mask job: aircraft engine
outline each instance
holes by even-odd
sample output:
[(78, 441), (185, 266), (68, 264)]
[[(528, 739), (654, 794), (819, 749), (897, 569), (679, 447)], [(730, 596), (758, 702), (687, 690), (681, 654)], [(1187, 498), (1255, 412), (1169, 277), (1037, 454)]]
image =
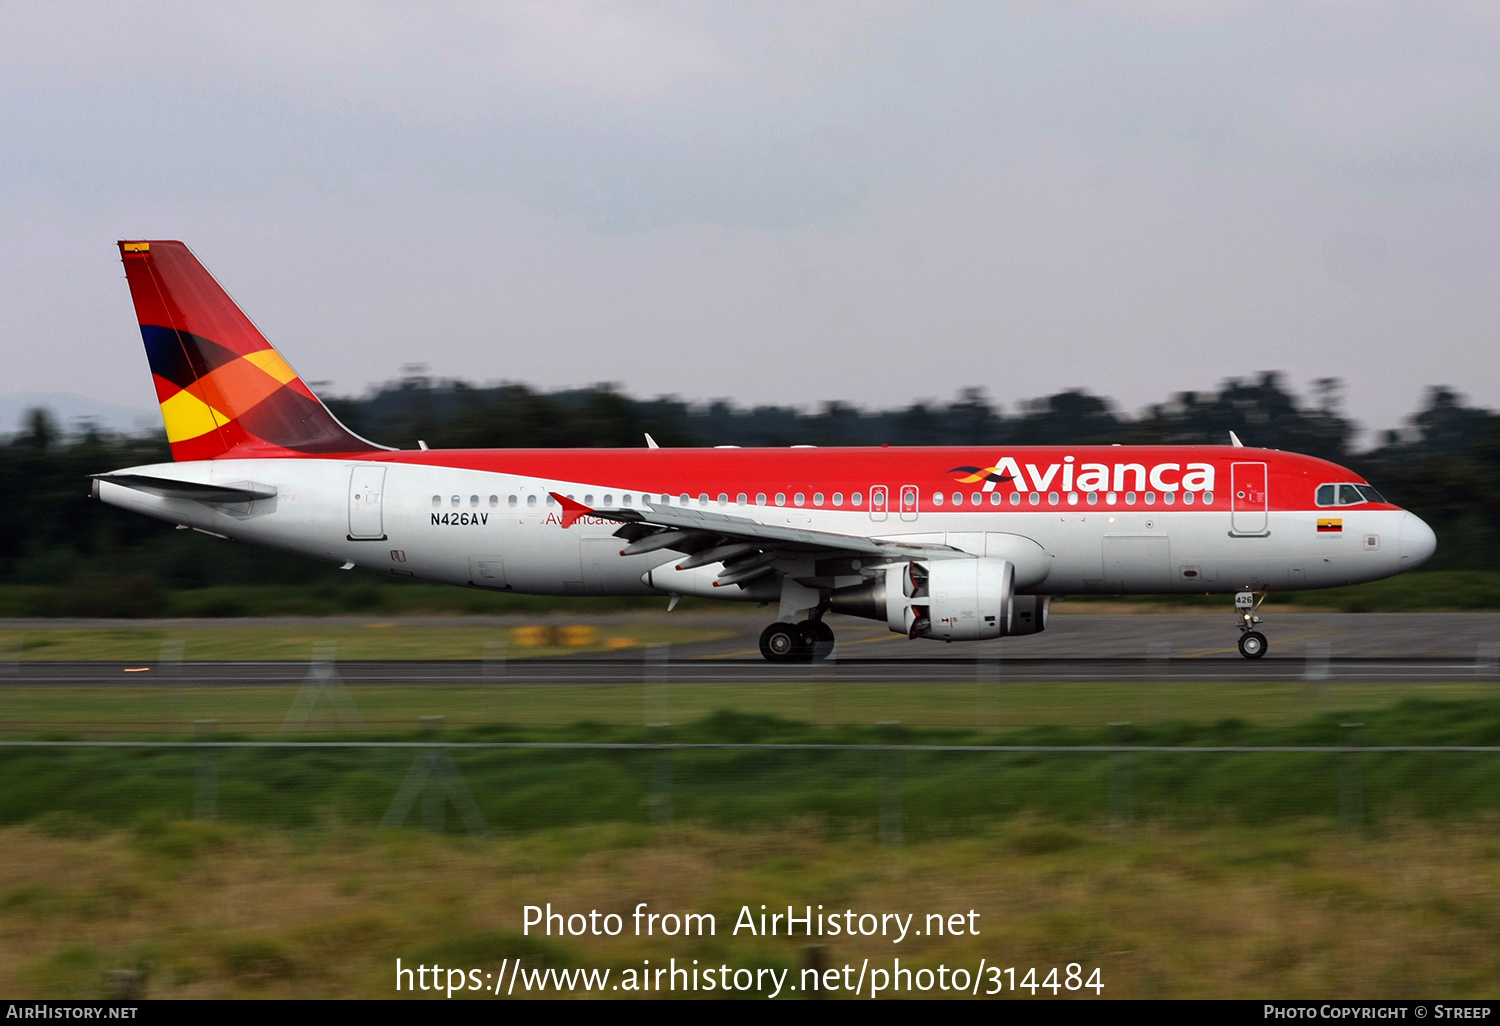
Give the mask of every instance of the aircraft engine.
[(858, 587), (836, 590), (831, 597), (834, 611), (875, 619), (885, 619), (891, 630), (912, 638), (923, 637), (945, 640), (980, 640), (1002, 637), (1010, 632), (1015, 601), (1013, 564), (1005, 559), (977, 558), (902, 563), (885, 569), (883, 576)]
[(1017, 636), (1040, 633), (1045, 630), (1050, 612), (1051, 596), (1017, 595), (1015, 599), (1008, 636)]

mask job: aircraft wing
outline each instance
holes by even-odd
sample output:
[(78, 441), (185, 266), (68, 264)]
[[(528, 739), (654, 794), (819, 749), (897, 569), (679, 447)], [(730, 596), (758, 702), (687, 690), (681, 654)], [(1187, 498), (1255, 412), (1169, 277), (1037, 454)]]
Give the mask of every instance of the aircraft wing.
[(932, 559), (974, 558), (969, 553), (943, 544), (909, 543), (808, 529), (760, 524), (751, 519), (720, 512), (646, 503), (646, 508), (615, 508), (593, 509), (557, 493), (551, 493), (563, 508), (563, 524), (566, 528), (584, 515), (619, 522), (624, 526), (615, 534), (628, 542), (621, 554), (629, 555), (661, 549), (687, 553), (689, 558), (679, 564), (681, 570), (723, 561), (725, 569), (719, 576), (723, 584), (743, 582), (773, 572), (777, 557), (857, 558), (866, 566), (915, 558)]

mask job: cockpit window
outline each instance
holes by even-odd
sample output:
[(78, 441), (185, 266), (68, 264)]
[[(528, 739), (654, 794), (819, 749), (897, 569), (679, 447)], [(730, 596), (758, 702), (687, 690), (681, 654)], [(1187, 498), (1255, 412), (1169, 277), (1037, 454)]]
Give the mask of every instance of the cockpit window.
[(1386, 501), (1377, 490), (1368, 485), (1348, 483), (1332, 484), (1320, 484), (1316, 491), (1316, 505), (1321, 506), (1342, 506), (1370, 502), (1382, 502)]

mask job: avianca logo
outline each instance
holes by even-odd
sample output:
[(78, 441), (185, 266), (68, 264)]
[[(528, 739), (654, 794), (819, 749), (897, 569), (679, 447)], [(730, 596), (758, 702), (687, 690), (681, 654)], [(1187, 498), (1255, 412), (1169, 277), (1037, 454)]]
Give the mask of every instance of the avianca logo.
[(1066, 456), (1062, 463), (1054, 463), (1041, 467), (1030, 463), (1020, 466), (1014, 457), (1006, 456), (992, 466), (983, 468), (968, 466), (952, 468), (949, 473), (958, 475), (955, 480), (968, 484), (984, 482), (984, 491), (992, 491), (1000, 484), (1013, 483), (1015, 492), (1044, 491), (1054, 488), (1064, 491), (1183, 491), (1198, 492), (1214, 490), (1215, 467), (1208, 463), (1161, 463), (1148, 466), (1138, 463), (1076, 463), (1074, 456)]

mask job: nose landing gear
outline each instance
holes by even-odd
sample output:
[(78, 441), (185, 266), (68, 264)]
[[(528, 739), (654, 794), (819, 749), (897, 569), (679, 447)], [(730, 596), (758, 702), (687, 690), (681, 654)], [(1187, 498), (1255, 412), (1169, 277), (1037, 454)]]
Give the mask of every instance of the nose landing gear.
[(1263, 620), (1254, 612), (1264, 600), (1265, 592), (1261, 593), (1258, 599), (1254, 593), (1248, 590), (1237, 593), (1235, 597), (1235, 605), (1240, 617), (1239, 627), (1241, 634), (1238, 644), (1239, 651), (1246, 659), (1260, 659), (1268, 650), (1268, 642), (1264, 634), (1253, 628)]

